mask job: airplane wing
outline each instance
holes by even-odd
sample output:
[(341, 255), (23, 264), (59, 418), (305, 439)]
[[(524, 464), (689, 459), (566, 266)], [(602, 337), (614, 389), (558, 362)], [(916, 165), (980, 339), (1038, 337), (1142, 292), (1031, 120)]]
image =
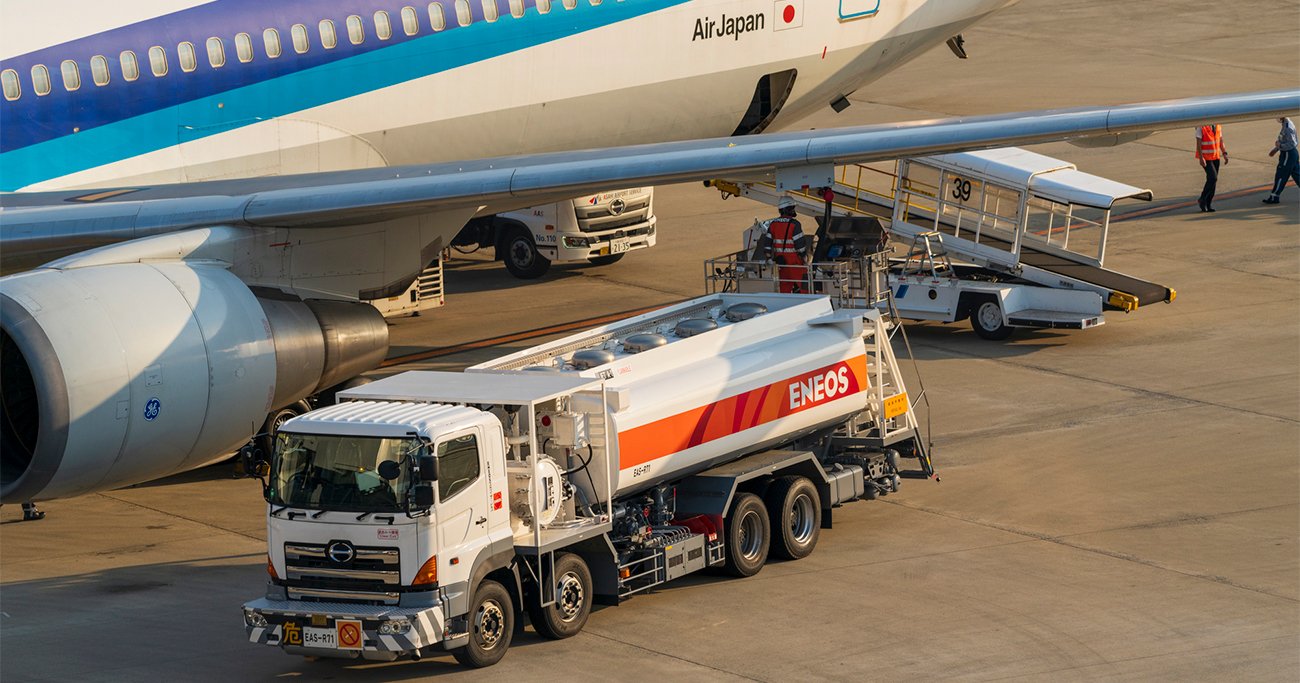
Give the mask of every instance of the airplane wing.
[[(771, 175), (779, 170), (887, 160), (905, 157), (1066, 140), (1093, 141), (1213, 122), (1224, 123), (1286, 115), (1300, 111), (1300, 90), (1291, 89), (1182, 99), (1111, 107), (1029, 111), (1018, 113), (653, 144), (435, 164), (104, 190), (6, 194), (0, 197), (4, 229), (0, 269), (11, 273), (30, 251), (49, 256), (112, 241), (212, 225), (267, 227), (331, 227), (365, 224), (435, 211), (470, 208), (492, 214), (610, 189), (727, 177)], [(77, 235), (92, 239), (79, 245)]]
[(46, 267), (0, 278), (0, 358), (3, 362), (0, 499), (4, 502), (63, 497), (145, 481), (207, 464), (238, 447), (289, 407), (379, 365), (388, 350), (387, 328), (375, 307), (357, 301), (399, 294), (474, 214), (532, 206), (608, 189), (716, 178), (828, 178), (835, 165), (1062, 140), (1128, 139), (1141, 132), (1284, 115), (1300, 110), (1300, 89), (1107, 107), (1046, 111), (645, 145), (416, 166), (171, 185), (0, 195), (0, 270)]

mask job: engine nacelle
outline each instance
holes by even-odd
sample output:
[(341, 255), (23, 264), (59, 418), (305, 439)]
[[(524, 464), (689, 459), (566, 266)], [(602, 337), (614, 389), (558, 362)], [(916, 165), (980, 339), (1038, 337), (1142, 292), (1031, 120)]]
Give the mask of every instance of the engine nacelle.
[(269, 410), (312, 394), (340, 372), (357, 373), (377, 366), (387, 351), (387, 329), (374, 307), (343, 302), (262, 301), (223, 266), (168, 262), (36, 270), (0, 279), (0, 500), (7, 502), (64, 497), (137, 483), (198, 467), (225, 456), (247, 441), (261, 426)]

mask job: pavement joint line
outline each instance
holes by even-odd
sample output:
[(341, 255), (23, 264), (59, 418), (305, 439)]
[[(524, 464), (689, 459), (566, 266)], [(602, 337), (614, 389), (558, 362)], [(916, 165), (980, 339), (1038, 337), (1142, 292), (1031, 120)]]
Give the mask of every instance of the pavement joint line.
[(923, 506), (890, 500), (882, 501), (900, 507), (961, 521), (974, 525), (998, 530), (1072, 549), (1095, 554), (1172, 573), (1189, 578), (1202, 580), (1278, 599), (1292, 603), (1300, 604), (1300, 599), (1241, 584), (1223, 576), (1203, 574), (1182, 570), (1130, 554), (1114, 551), (1070, 541), (1067, 536), (1057, 536), (1023, 529), (995, 522), (972, 519), (961, 515)]
[(666, 652), (633, 643), (586, 628), (582, 633), (598, 638), (625, 645), (648, 653), (665, 657), (721, 673), (752, 681), (757, 681), (761, 683), (765, 680), (756, 678), (692, 660)]
[(1264, 418), (1274, 421), (1292, 424), (1300, 424), (1300, 419), (1268, 414), (1254, 410), (1174, 394), (1166, 392), (1135, 387), (1121, 383), (1082, 375), (1037, 365), (1015, 363), (1007, 359), (984, 356), (971, 352), (940, 345), (936, 345), (918, 341), (915, 345), (951, 355), (983, 360), (1019, 368), (1067, 378), (1081, 380), (1128, 391), (1138, 395), (1158, 399), (1170, 400), (1226, 410)]
[(1191, 515), (1169, 520), (1118, 527), (1099, 529), (1060, 535), (1059, 538), (1069, 538), (1084, 535), (1122, 531), (1163, 528), (1209, 522), (1237, 515), (1281, 509), (1300, 506), (1300, 503), (1285, 503), (1283, 504), (1223, 512), (1205, 515)]
[(1210, 651), (1247, 645), (1282, 640), (1290, 640), (1295, 641), (1296, 637), (1292, 635), (1282, 635), (1248, 640), (1205, 647), (1129, 657), (1112, 660), (1102, 657), (1105, 661), (1101, 663), (1089, 664), (1023, 673), (985, 680), (994, 681), (1003, 681), (1033, 679), (1038, 680), (1046, 675), (1069, 671), (1077, 671), (1104, 666), (1109, 666), (1164, 657), (1202, 653)]
[(129, 505), (161, 514), (166, 516), (181, 519), (205, 527), (247, 538), (265, 544), (267, 539), (231, 529), (229, 529), (174, 513), (133, 501), (117, 497), (105, 492), (94, 494), (100, 496)]

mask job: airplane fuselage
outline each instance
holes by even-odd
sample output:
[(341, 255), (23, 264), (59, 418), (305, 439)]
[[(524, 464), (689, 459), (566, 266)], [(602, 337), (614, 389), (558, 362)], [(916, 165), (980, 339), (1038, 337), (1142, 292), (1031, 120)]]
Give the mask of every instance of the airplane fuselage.
[[(3, 60), (6, 98), (0, 102), (0, 190), (43, 190), (167, 183), (400, 165), (729, 135), (753, 121), (756, 88), (763, 76), (794, 71), (793, 81), (764, 127), (785, 127), (858, 88), (1006, 4), (1007, 0), (900, 0), (892, 2), (751, 0), (294, 0), (271, 3), (256, 0), (96, 2), (80, 0), (5, 12), (32, 21), (6, 22)], [(21, 34), (23, 25), (43, 27), (37, 36)]]

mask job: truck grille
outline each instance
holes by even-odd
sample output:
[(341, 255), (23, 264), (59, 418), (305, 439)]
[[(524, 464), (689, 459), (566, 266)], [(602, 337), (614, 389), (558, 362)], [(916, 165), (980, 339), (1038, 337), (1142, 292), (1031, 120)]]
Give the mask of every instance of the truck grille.
[(349, 562), (337, 562), (329, 556), (328, 545), (285, 543), (286, 587), (289, 598), (297, 599), (349, 602), (372, 602), (378, 604), (398, 604), (400, 590), (400, 554), (398, 549), (389, 547), (354, 547), (355, 555)]
[(620, 214), (614, 214), (606, 207), (575, 207), (579, 230), (585, 233), (600, 232), (643, 223), (647, 221), (650, 213), (649, 197), (628, 201)]

